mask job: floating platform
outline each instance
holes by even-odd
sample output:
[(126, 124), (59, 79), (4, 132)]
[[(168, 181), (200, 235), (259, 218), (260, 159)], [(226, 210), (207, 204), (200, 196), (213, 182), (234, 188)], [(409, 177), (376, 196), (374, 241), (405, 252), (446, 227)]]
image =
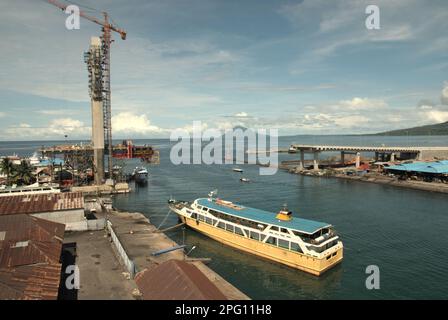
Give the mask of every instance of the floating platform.
[[(149, 163), (156, 164), (160, 163), (159, 151), (152, 146), (148, 145), (134, 145), (131, 140), (126, 140), (121, 143), (113, 146), (113, 157), (119, 159), (132, 159), (137, 158)], [(53, 158), (57, 156), (74, 156), (93, 157), (94, 150), (92, 144), (81, 144), (69, 145), (58, 145), (50, 147), (43, 147), (38, 151), (45, 157)]]

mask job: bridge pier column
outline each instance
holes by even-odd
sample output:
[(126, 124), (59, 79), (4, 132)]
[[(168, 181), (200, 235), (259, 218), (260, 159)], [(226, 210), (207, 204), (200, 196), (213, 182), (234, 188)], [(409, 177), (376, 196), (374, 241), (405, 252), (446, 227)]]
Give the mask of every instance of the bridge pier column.
[(361, 161), (360, 157), (360, 153), (358, 151), (356, 154), (356, 160), (355, 167), (358, 168), (360, 167), (360, 159)]
[(317, 171), (318, 169), (319, 171), (319, 166), (318, 159), (319, 161), (318, 157), (319, 153), (318, 151), (314, 151), (313, 155), (314, 154), (313, 166), (313, 170)]
[(304, 155), (305, 154), (304, 150), (300, 150), (300, 158), (299, 169), (302, 170), (305, 168), (305, 164)]
[(344, 165), (345, 165), (345, 152), (343, 151), (341, 151), (341, 164)]
[(395, 153), (392, 152), (390, 155), (390, 161), (393, 162), (395, 161)]
[(377, 152), (375, 152), (375, 162), (378, 162), (379, 158), (379, 153)]

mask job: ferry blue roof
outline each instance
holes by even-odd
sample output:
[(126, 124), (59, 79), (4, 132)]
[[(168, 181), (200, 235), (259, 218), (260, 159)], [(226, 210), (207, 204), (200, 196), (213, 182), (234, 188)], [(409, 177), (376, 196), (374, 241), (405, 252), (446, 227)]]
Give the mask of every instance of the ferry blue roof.
[(288, 221), (283, 221), (276, 218), (276, 213), (274, 213), (262, 210), (244, 206), (234, 203), (233, 204), (243, 209), (240, 210), (233, 209), (227, 206), (218, 204), (215, 202), (205, 198), (201, 198), (196, 202), (200, 205), (238, 217), (262, 223), (265, 223), (295, 230), (308, 234), (312, 234), (321, 229), (330, 226), (329, 224), (295, 217)]
[(395, 170), (399, 171), (418, 172), (427, 173), (444, 174), (448, 174), (448, 160), (440, 160), (442, 161), (426, 162), (421, 162), (405, 163), (388, 167), (387, 170)]

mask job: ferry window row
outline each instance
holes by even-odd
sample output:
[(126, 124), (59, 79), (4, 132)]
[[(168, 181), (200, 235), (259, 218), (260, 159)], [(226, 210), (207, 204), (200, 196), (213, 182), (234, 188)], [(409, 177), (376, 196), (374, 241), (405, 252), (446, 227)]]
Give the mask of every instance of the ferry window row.
[[(296, 243), (270, 236), (267, 240), (266, 243), (288, 250), (291, 250), (296, 252), (303, 253), (298, 243)], [(233, 224), (228, 224), (222, 221), (218, 221), (217, 227), (222, 229), (239, 235), (244, 236), (243, 229), (237, 226), (231, 225)], [(215, 225), (218, 220), (210, 218), (200, 214), (193, 213), (192, 218), (193, 218), (211, 225)], [(263, 238), (261, 233), (247, 230), (245, 230), (247, 235), (252, 239), (262, 242)]]
[(320, 247), (316, 246), (308, 246), (309, 249), (317, 252), (320, 253), (336, 245), (339, 242), (336, 240), (334, 240)]
[(236, 217), (219, 212), (209, 208), (208, 212), (218, 218), (229, 221), (230, 222), (244, 226), (256, 229), (265, 229), (266, 225), (252, 221), (237, 217)]

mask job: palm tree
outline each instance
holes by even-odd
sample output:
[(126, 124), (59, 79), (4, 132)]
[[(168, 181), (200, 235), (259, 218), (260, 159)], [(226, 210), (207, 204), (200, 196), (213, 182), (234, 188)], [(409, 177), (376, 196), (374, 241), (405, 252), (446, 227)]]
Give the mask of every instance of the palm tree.
[(33, 170), (32, 166), (26, 160), (22, 160), (20, 164), (16, 166), (15, 167), (15, 172), (14, 177), (20, 185), (21, 184), (29, 185), (32, 181), (34, 179)]
[(0, 163), (0, 169), (2, 172), (2, 173), (6, 175), (6, 183), (9, 187), (10, 183), (10, 176), (13, 174), (14, 170), (14, 165), (12, 161), (9, 158), (5, 157)]

